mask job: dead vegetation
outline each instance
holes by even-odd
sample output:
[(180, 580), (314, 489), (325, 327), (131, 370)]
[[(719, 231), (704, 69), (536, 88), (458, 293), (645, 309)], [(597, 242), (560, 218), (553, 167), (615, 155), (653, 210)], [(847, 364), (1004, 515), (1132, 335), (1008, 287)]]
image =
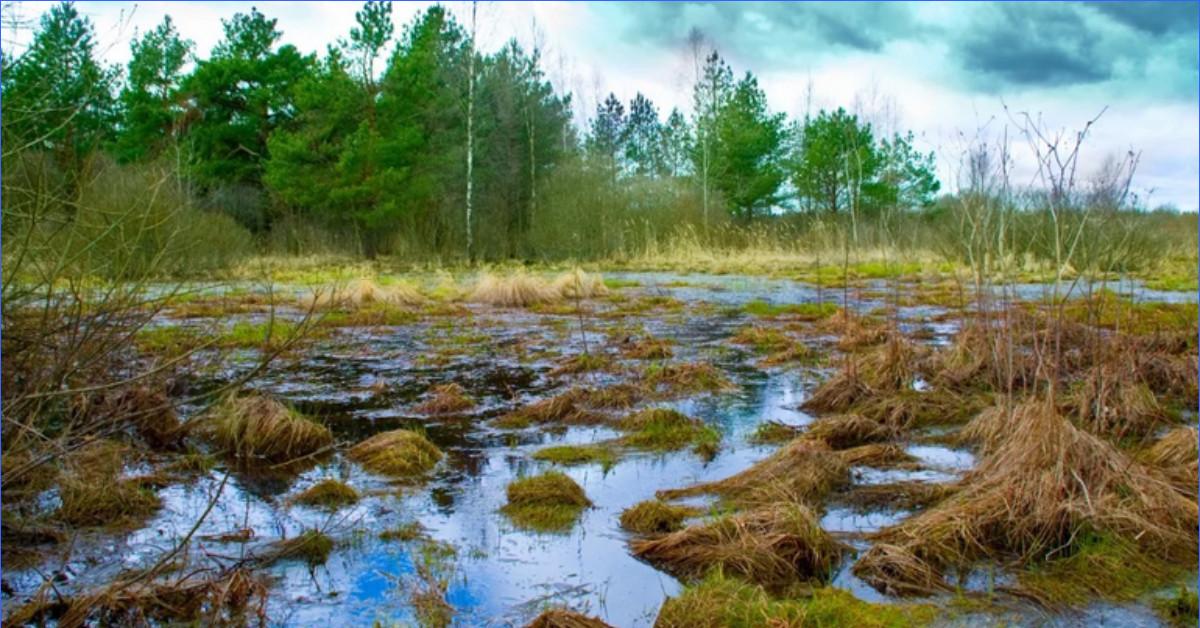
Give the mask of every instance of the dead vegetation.
[(665, 360), (673, 357), (672, 343), (666, 340), (646, 336), (635, 340), (627, 339), (619, 345), (622, 355), (629, 359), (646, 360)]
[(303, 305), (307, 307), (314, 306), (319, 309), (334, 308), (356, 309), (376, 304), (383, 304), (397, 306), (419, 306), (428, 303), (428, 299), (410, 284), (397, 281), (383, 285), (370, 278), (359, 278), (351, 281), (344, 286), (325, 287), (313, 293)]
[(799, 581), (827, 581), (847, 548), (834, 540), (820, 527), (816, 515), (805, 506), (793, 502), (763, 506), (740, 514), (727, 515), (656, 538), (634, 541), (631, 547), (634, 555), (685, 579), (697, 580), (716, 568), (725, 574), (740, 576), (751, 582), (773, 589), (780, 589)]
[(639, 503), (622, 511), (620, 518), (620, 524), (623, 529), (639, 534), (646, 535), (662, 534), (676, 531), (682, 528), (684, 520), (704, 514), (702, 510), (694, 507), (669, 504), (659, 500), (646, 500)]
[(58, 484), (60, 505), (53, 518), (75, 527), (123, 527), (139, 524), (161, 507), (161, 501), (152, 488), (145, 485), (141, 479), (122, 477), (127, 460), (132, 461), (134, 453), (126, 446), (110, 440), (100, 440), (81, 448), (71, 456), (58, 478)]
[(883, 509), (894, 510), (920, 510), (936, 504), (955, 492), (958, 487), (952, 484), (947, 484), (918, 481), (903, 481), (894, 483), (857, 485), (837, 496), (837, 502), (849, 506), (859, 512), (869, 512)]
[(963, 567), (987, 559), (1023, 565), (1075, 553), (1079, 539), (1092, 532), (1134, 542), (1147, 556), (1169, 561), (1192, 561), (1196, 549), (1197, 503), (1179, 494), (1160, 474), (1140, 465), (1102, 439), (1072, 425), (1047, 401), (1034, 399), (1018, 404), (1009, 415), (1009, 429), (962, 482), (962, 489), (933, 508), (877, 534), (877, 543), (855, 566), (855, 573), (881, 590), (898, 594), (923, 594), (948, 587), (940, 575), (950, 567)]
[(333, 510), (357, 503), (360, 498), (359, 492), (344, 482), (329, 478), (317, 483), (295, 496), (294, 503)]
[(912, 389), (916, 374), (919, 352), (912, 344), (897, 333), (891, 333), (881, 345), (864, 355), (850, 355), (844, 358), (842, 367), (837, 374), (817, 388), (803, 405), (806, 410), (818, 412), (847, 412), (856, 404), (867, 401), (874, 397), (892, 395)]
[(328, 428), (305, 417), (293, 409), (274, 399), (263, 395), (254, 394), (242, 396), (228, 396), (210, 411), (203, 428), (214, 444), (243, 463), (263, 462), (284, 463), (312, 455), (332, 446), (333, 438)]
[(600, 274), (590, 274), (577, 267), (556, 277), (551, 286), (563, 299), (590, 299), (608, 295), (609, 291)]
[(652, 364), (643, 371), (643, 379), (647, 385), (657, 390), (663, 390), (669, 394), (728, 391), (735, 389), (731, 381), (717, 368), (706, 362), (667, 364)]
[(399, 429), (376, 434), (352, 447), (346, 454), (371, 472), (394, 477), (415, 477), (426, 473), (434, 468), (443, 455), (441, 451), (421, 434), (410, 430)]
[(486, 304), (499, 307), (513, 307), (518, 308), (555, 302), (563, 299), (561, 291), (540, 278), (523, 272), (517, 272), (503, 276), (498, 276), (486, 272), (481, 275), (467, 298), (471, 302)]
[(824, 417), (814, 420), (804, 432), (804, 438), (820, 440), (837, 450), (873, 443), (895, 440), (900, 434), (896, 428), (866, 418), (856, 414), (847, 414)]
[(496, 426), (518, 428), (533, 424), (557, 423), (567, 425), (588, 425), (605, 423), (609, 418), (586, 408), (584, 404), (591, 400), (593, 395), (587, 388), (573, 387), (560, 394), (525, 405), (497, 419)]
[(475, 401), (468, 395), (463, 387), (456, 383), (452, 382), (435, 386), (428, 392), (425, 401), (415, 406), (414, 410), (419, 413), (435, 415), (452, 413), (467, 410), (475, 406)]
[(796, 439), (771, 456), (741, 472), (722, 480), (702, 483), (684, 488), (658, 491), (657, 496), (661, 499), (669, 500), (696, 495), (715, 494), (735, 504), (751, 506), (776, 501), (782, 498), (799, 502), (814, 503), (834, 489), (849, 483), (849, 469), (839, 456), (822, 443)]
[(567, 475), (556, 471), (549, 471), (539, 475), (520, 478), (509, 484), (506, 490), (508, 502), (500, 511), (519, 527), (544, 532), (562, 532), (572, 527), (582, 512), (592, 504), (580, 486)]
[(610, 625), (594, 617), (568, 609), (555, 608), (545, 610), (524, 627), (527, 628), (612, 628)]

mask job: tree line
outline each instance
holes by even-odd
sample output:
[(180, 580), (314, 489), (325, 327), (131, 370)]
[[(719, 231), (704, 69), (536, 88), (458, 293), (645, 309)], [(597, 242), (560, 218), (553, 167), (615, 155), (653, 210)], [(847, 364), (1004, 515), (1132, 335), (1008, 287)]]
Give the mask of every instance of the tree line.
[(25, 52), (2, 60), (5, 155), (21, 152), (40, 155), (52, 165), (65, 198), (77, 193), (107, 159), (124, 165), (165, 164), (174, 168), (182, 195), (208, 211), (227, 214), (251, 232), (270, 238), (306, 224), (342, 238), (367, 256), (415, 249), (474, 260), (538, 256), (554, 248), (618, 247), (633, 230), (690, 224), (701, 228), (769, 222), (794, 213), (837, 215), (929, 207), (939, 191), (932, 154), (916, 150), (912, 132), (885, 137), (860, 117), (839, 107), (794, 120), (771, 110), (757, 78), (747, 71), (739, 79), (717, 51), (709, 49), (697, 69), (691, 112), (662, 112), (641, 92), (626, 104), (612, 93), (599, 104), (583, 130), (574, 126), (573, 98), (547, 80), (540, 51), (511, 41), (490, 54), (475, 47), (475, 14), (463, 25), (441, 6), (429, 7), (396, 33), (390, 3), (369, 1), (356, 12), (355, 27), (320, 54), (304, 54), (283, 40), (276, 21), (255, 9), (223, 20), (223, 37), (207, 59), (197, 57), (194, 43), (182, 37), (171, 18), (132, 39), (130, 61), (124, 69), (107, 66), (99, 58), (93, 24), (66, 1), (45, 12)]

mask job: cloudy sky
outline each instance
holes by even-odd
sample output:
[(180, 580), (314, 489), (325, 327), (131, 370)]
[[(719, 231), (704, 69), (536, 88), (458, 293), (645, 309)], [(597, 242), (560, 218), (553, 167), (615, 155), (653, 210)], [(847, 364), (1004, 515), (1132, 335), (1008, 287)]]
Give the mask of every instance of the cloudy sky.
[[(1087, 172), (1109, 155), (1141, 151), (1136, 187), (1152, 206), (1166, 202), (1193, 211), (1200, 205), (1200, 131), (1198, 103), (1198, 5), (1194, 3), (1065, 2), (1061, 3), (609, 3), (503, 2), (479, 4), (480, 45), (491, 49), (514, 37), (527, 46), (538, 42), (547, 61), (547, 72), (561, 90), (573, 92), (582, 119), (609, 90), (627, 100), (640, 90), (652, 98), (664, 114), (673, 106), (688, 110), (693, 69), (687, 33), (698, 28), (740, 74), (748, 69), (758, 76), (773, 108), (794, 117), (824, 107), (844, 106), (861, 112), (886, 129), (913, 129), (924, 148), (938, 151), (942, 179), (952, 187), (963, 146), (980, 131), (998, 138), (1021, 112), (1039, 115), (1048, 129), (1074, 131), (1105, 109), (1084, 149), (1081, 167)], [(220, 20), (255, 4), (246, 2), (78, 2), (79, 9), (94, 21), (107, 61), (126, 63), (130, 37), (156, 25), (167, 12), (204, 57), (222, 36)], [(307, 51), (318, 51), (350, 30), (356, 5), (342, 2), (260, 2), (261, 11), (278, 19), (285, 41)], [(397, 3), (394, 19), (402, 26), (428, 3)], [(4, 51), (19, 50), (27, 35), (4, 29)], [(1032, 161), (1015, 147), (1018, 178), (1032, 178)], [(27, 18), (35, 18), (47, 4), (23, 1), (18, 10)], [(460, 16), (466, 15), (467, 3), (450, 2), (445, 5)]]

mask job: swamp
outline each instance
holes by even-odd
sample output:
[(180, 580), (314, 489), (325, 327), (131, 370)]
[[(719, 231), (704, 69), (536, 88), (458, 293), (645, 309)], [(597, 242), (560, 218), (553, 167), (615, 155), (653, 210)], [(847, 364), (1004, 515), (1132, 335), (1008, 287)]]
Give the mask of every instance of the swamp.
[[(1124, 88), (1108, 102), (1048, 67), (1042, 69), (1074, 100), (1069, 129), (1006, 105), (952, 148), (930, 138), (939, 104), (907, 117), (822, 75), (799, 114), (771, 113), (788, 87), (771, 55), (746, 55), (714, 15), (732, 16), (764, 42), (773, 23), (802, 40), (798, 17), (856, 34), (891, 10), (904, 28), (951, 16), (1062, 24), (1068, 14), (1128, 46), (1151, 37), (1125, 6), (945, 4), (940, 18), (912, 3), (847, 5), (405, 4), (274, 4), (279, 17), (187, 2), (148, 7), (68, 2), (3, 4), (3, 277), (0, 586), (3, 626), (447, 626), (616, 627), (1197, 626), (1199, 256), (1194, 142), (1117, 152), (1104, 124), (1141, 141)], [(687, 92), (665, 116), (645, 94), (589, 96), (527, 18), (550, 16), (567, 51), (583, 24), (618, 24), (617, 8), (681, 30), (659, 53), (686, 61)], [(1170, 65), (1199, 40), (1197, 5), (1177, 5), (1154, 68), (1195, 80), (1195, 65)], [(133, 26), (126, 57), (104, 47), (109, 22)], [(723, 50), (739, 63), (758, 59), (765, 73), (736, 78)], [(1043, 105), (1012, 73), (1003, 88)], [(623, 54), (593, 55), (597, 67), (620, 67)], [(916, 59), (890, 46), (871, 61)], [(1161, 186), (1179, 207), (1149, 201)], [(306, 41), (320, 21), (326, 40)]]

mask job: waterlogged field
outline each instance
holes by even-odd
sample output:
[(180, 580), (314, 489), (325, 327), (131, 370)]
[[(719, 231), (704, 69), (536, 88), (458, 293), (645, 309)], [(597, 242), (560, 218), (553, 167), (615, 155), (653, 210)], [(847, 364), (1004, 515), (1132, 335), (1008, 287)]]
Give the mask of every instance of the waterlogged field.
[[(24, 505), (6, 514), (3, 585), (7, 623), (110, 620), (164, 623), (201, 617), (295, 625), (525, 625), (549, 609), (570, 609), (616, 626), (785, 625), (1029, 624), (1165, 626), (1195, 617), (1194, 562), (1196, 539), (1195, 295), (1120, 284), (1061, 306), (1058, 342), (1070, 345), (1058, 363), (1056, 396), (1007, 394), (1042, 377), (1049, 340), (1046, 308), (1017, 302), (987, 323), (972, 314), (977, 298), (958, 284), (868, 281), (842, 291), (778, 278), (619, 272), (605, 276), (495, 277), (455, 282), (443, 277), (380, 278), (324, 287), (297, 284), (192, 286), (137, 336), (141, 358), (171, 365), (168, 392), (180, 404), (182, 425), (159, 440), (108, 438), (64, 464), (65, 476), (5, 496)], [(1017, 349), (1002, 359), (979, 329), (1008, 324)], [(267, 351), (280, 355), (215, 405), (206, 394), (247, 375)], [(1038, 301), (1048, 288), (1030, 283), (999, 295)], [(153, 567), (154, 578), (115, 589), (110, 584)], [(80, 498), (98, 492), (118, 495), (117, 507)]]

